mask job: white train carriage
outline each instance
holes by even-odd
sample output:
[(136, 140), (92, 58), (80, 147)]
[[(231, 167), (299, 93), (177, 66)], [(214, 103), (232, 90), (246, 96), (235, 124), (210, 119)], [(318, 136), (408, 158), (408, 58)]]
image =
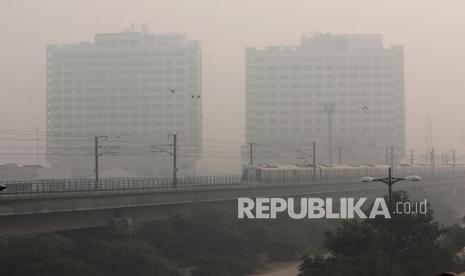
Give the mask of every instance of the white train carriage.
[(450, 164), (446, 165), (441, 164), (439, 165), (435, 165), (434, 167), (430, 164), (415, 164), (413, 165), (398, 165), (393, 168), (394, 174), (402, 176), (413, 175), (419, 175), (424, 177), (439, 176), (458, 175), (456, 174), (464, 172), (464, 165), (454, 166)]
[(327, 165), (317, 165), (317, 176), (320, 180), (333, 181), (341, 180), (350, 181), (355, 181), (359, 179), (364, 176), (368, 176), (379, 177), (386, 174), (388, 167), (387, 165), (373, 164), (349, 164)]
[(386, 177), (388, 173), (388, 171), (389, 165), (383, 164), (361, 164), (363, 165), (359, 165), (364, 169), (363, 174), (360, 175), (360, 177), (367, 176), (378, 178)]
[[(249, 166), (244, 168), (242, 177), (244, 181), (253, 181), (263, 183), (291, 183), (319, 181), (359, 181), (361, 177), (368, 176), (379, 178), (387, 177), (389, 165), (383, 164), (343, 164), (333, 165), (319, 164), (314, 167), (311, 165), (289, 164), (257, 164), (259, 165)], [(397, 165), (393, 167), (393, 175), (397, 177), (404, 177), (410, 175), (418, 175), (423, 177), (440, 176), (457, 175), (457, 173), (464, 173), (465, 169), (463, 166), (459, 167), (455, 167), (448, 165), (439, 165), (434, 167), (434, 175), (432, 166), (428, 164), (426, 165), (416, 164), (418, 165)]]
[(293, 164), (257, 164), (259, 165), (249, 166), (244, 168), (242, 177), (244, 181), (268, 181), (288, 179), (300, 179), (311, 178), (313, 175), (313, 167), (309, 166)]
[(289, 164), (257, 164), (259, 165), (249, 166), (244, 168), (242, 177), (244, 181), (269, 182), (279, 181), (282, 182), (289, 182), (312, 181), (312, 180), (323, 181), (357, 180), (362, 177), (368, 175), (376, 177), (381, 177), (387, 173), (388, 165), (360, 165), (348, 164), (330, 165), (320, 164), (313, 167), (313, 165)]

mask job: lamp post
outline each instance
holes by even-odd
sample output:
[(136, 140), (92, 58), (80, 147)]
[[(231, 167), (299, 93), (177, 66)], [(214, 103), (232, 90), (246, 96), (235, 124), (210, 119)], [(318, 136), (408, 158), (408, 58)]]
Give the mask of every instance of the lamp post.
[(393, 243), (392, 220), (392, 185), (400, 181), (420, 181), (421, 177), (417, 175), (411, 175), (404, 178), (392, 177), (392, 170), (390, 166), (388, 169), (388, 177), (384, 178), (377, 178), (366, 176), (361, 178), (361, 182), (380, 182), (385, 183), (388, 187), (388, 196), (389, 200), (388, 204), (389, 211), (391, 218), (389, 221), (390, 243), (390, 267), (389, 271), (391, 276), (393, 275)]

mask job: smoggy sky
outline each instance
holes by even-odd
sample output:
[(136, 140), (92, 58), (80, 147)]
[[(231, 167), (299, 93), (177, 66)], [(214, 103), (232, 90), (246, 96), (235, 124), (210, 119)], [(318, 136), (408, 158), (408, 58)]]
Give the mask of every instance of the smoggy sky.
[[(244, 140), (244, 46), (286, 45), (298, 44), (302, 35), (317, 32), (352, 33), (382, 33), (386, 47), (392, 44), (403, 44), (405, 48), (407, 147), (422, 150), (425, 146), (426, 120), (428, 105), (434, 118), (434, 147), (445, 150), (453, 147), (461, 151), (459, 155), (465, 154), (465, 127), (462, 123), (465, 98), (465, 1), (458, 0), (279, 0), (60, 0), (0, 0), (0, 22), (2, 38), (0, 48), (0, 130), (32, 130), (36, 127), (45, 130), (45, 56), (47, 43), (68, 43), (93, 40), (94, 33), (103, 32), (120, 32), (131, 24), (148, 23), (149, 32), (182, 32), (188, 34), (188, 38), (200, 40), (202, 47), (203, 79), (203, 104), (204, 136), (208, 138), (223, 138), (231, 140)], [(34, 160), (34, 156), (6, 156), (1, 153), (11, 151), (7, 146), (10, 141), (0, 141), (0, 161), (28, 162)]]

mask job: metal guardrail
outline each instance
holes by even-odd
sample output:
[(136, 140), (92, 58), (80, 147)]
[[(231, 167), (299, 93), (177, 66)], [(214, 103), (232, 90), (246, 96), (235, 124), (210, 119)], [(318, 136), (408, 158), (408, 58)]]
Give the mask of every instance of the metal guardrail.
[[(173, 178), (126, 178), (100, 179), (97, 184), (94, 179), (61, 179), (47, 180), (25, 181), (9, 181), (1, 183), (7, 188), (0, 192), (0, 200), (9, 198), (36, 195), (48, 195), (70, 193), (81, 193), (135, 191), (171, 189), (178, 189), (210, 187), (223, 187), (263, 185), (295, 185), (325, 183), (339, 183), (358, 182), (363, 175), (358, 175), (335, 174), (330, 176), (306, 177), (280, 177), (257, 181), (243, 180), (242, 176), (210, 176), (178, 177), (174, 182)], [(449, 177), (465, 176), (463, 171), (452, 173), (444, 173), (424, 177), (425, 179)]]
[(101, 179), (97, 182), (93, 179), (59, 179), (47, 180), (25, 181), (10, 181), (2, 183), (7, 187), (0, 194), (0, 199), (6, 197), (27, 195), (42, 194), (73, 193), (100, 192), (145, 190), (158, 189), (190, 188), (212, 186), (237, 185), (242, 185), (241, 176), (207, 176), (205, 177), (178, 177), (175, 182), (172, 178), (125, 178)]

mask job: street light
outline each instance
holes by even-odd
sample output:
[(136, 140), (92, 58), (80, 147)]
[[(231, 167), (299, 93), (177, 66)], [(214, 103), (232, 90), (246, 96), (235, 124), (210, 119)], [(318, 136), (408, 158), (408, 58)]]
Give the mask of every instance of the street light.
[(420, 181), (421, 177), (417, 175), (411, 175), (404, 178), (392, 177), (392, 170), (390, 166), (388, 169), (388, 177), (384, 178), (376, 178), (368, 176), (363, 177), (359, 180), (362, 182), (382, 182), (388, 185), (389, 203), (389, 208), (391, 207), (392, 193), (392, 185), (400, 181)]
[(388, 185), (388, 190), (389, 204), (388, 209), (389, 207), (389, 213), (391, 214), (391, 218), (389, 221), (390, 243), (390, 275), (392, 276), (393, 268), (393, 261), (392, 230), (392, 185), (400, 181), (420, 181), (421, 177), (417, 175), (411, 175), (404, 178), (392, 177), (392, 170), (390, 166), (388, 169), (388, 177), (384, 178), (376, 178), (368, 176), (363, 177), (359, 180), (362, 182), (382, 182)]

